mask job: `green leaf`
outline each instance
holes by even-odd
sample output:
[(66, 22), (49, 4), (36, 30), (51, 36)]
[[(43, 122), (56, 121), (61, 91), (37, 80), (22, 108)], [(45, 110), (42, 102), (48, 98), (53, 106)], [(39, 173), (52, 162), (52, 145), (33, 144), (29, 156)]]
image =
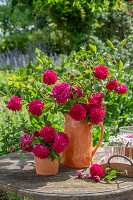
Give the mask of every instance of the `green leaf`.
[(95, 84), (93, 87), (95, 91), (100, 91), (102, 89), (102, 85), (98, 84)]
[(56, 156), (57, 160), (58, 158), (59, 165), (61, 163), (62, 159), (60, 155), (61, 154), (59, 154), (55, 152)]
[(107, 175), (109, 176), (105, 176), (104, 179), (104, 180), (108, 180), (106, 181), (111, 180), (111, 175)]
[(42, 64), (43, 64), (43, 62), (40, 58), (36, 57), (38, 61)]
[(40, 144), (40, 140), (36, 139), (32, 142), (33, 146), (35, 144)]
[(27, 164), (24, 158), (22, 151), (20, 151), (19, 158), (23, 165), (26, 165)]
[(106, 173), (111, 169), (107, 167), (104, 171)]
[(35, 69), (40, 71), (44, 69), (43, 67), (36, 67)]
[(90, 50), (94, 52), (95, 52), (96, 55), (96, 46), (89, 44)]
[(18, 77), (17, 79), (17, 76), (13, 75), (12, 78), (15, 80), (13, 81), (17, 81)]
[(112, 72), (116, 72), (118, 71), (110, 68), (107, 69)]
[(14, 84), (14, 88), (15, 87), (19, 88), (20, 84), (19, 82), (18, 82)]
[(124, 118), (130, 118), (130, 116), (131, 115), (127, 114), (122, 117)]
[(118, 171), (118, 169), (115, 169), (111, 171), (110, 175), (112, 176), (116, 176), (116, 175)]
[(9, 80), (8, 85), (12, 85), (12, 83), (14, 82), (10, 81)]
[(78, 92), (77, 92), (75, 93), (74, 93), (73, 97), (75, 100), (78, 96)]
[(78, 102), (81, 103), (86, 103), (87, 105), (88, 101), (86, 98), (80, 97), (82, 98), (78, 98)]
[(123, 63), (120, 59), (119, 64), (119, 70), (120, 72), (123, 68)]
[(0, 96), (2, 96), (2, 97), (7, 95), (5, 94), (1, 91), (0, 92)]
[(23, 69), (19, 69), (21, 70), (19, 71), (21, 76), (22, 76), (22, 77), (26, 75), (26, 68), (21, 68)]
[(73, 107), (75, 103), (74, 99), (73, 101), (72, 99), (70, 102), (70, 107)]
[(121, 42), (116, 46), (121, 46), (125, 45), (126, 41), (126, 38)]
[(107, 43), (110, 48), (114, 48), (114, 47), (111, 41), (107, 39)]
[(49, 103), (48, 103), (43, 106), (43, 112), (49, 109), (53, 106), (53, 102)]
[(20, 101), (21, 106), (22, 105), (26, 104), (26, 101)]
[(11, 94), (12, 88), (11, 88), (8, 93), (7, 96), (9, 96)]
[(21, 88), (25, 88), (27, 86), (25, 84), (21, 83)]

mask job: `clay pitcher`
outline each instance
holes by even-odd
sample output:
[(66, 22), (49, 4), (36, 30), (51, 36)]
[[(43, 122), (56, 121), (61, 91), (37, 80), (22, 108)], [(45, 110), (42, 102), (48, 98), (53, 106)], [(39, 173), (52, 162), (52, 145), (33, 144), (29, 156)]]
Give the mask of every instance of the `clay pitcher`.
[(65, 132), (68, 136), (70, 142), (68, 146), (67, 146), (62, 154), (62, 165), (67, 167), (74, 168), (87, 168), (91, 165), (89, 164), (93, 164), (93, 156), (98, 148), (101, 142), (102, 142), (104, 131), (103, 124), (101, 123), (99, 123), (101, 127), (101, 136), (99, 141), (95, 148), (93, 148), (92, 138), (92, 134), (91, 131), (92, 125), (86, 121), (85, 122), (81, 121), (76, 121), (73, 119), (72, 119), (70, 115), (65, 113), (64, 115), (65, 117), (65, 125), (64, 134)]

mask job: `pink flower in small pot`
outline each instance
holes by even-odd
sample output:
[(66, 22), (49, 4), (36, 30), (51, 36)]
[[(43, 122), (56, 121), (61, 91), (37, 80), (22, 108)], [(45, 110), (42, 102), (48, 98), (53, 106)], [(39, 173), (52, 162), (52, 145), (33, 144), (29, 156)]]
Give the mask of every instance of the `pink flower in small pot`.
[(40, 136), (40, 132), (37, 130), (35, 131), (33, 132), (35, 133), (33, 133), (35, 137), (36, 137)]
[(108, 77), (108, 72), (107, 67), (100, 65), (94, 68), (94, 73), (95, 71), (94, 76), (98, 79), (102, 79), (102, 80), (106, 79), (107, 75)]
[(76, 121), (78, 121), (83, 120), (86, 116), (86, 109), (80, 104), (76, 104), (71, 108), (69, 113), (72, 118)]
[(15, 152), (16, 150), (14, 146), (13, 145), (10, 149), (10, 152)]
[(32, 136), (30, 136), (26, 134), (26, 135), (23, 136), (20, 140), (20, 148), (25, 151), (28, 152), (32, 152), (33, 148), (33, 147), (32, 143), (33, 141), (31, 137)]
[(116, 80), (112, 80), (114, 81), (111, 81), (106, 84), (106, 88), (110, 91), (111, 91), (117, 88), (118, 86), (118, 82)]
[(56, 133), (55, 129), (49, 126), (45, 126), (45, 128), (44, 126), (40, 132), (40, 137), (42, 137), (43, 138), (45, 142), (51, 143), (55, 140), (56, 134)]
[(89, 175), (86, 175), (87, 180), (88, 179), (92, 179), (92, 176), (88, 174)]
[(74, 85), (72, 89), (74, 89), (74, 90), (69, 96), (70, 99), (73, 99), (73, 95), (76, 93), (78, 93), (78, 97), (77, 95), (76, 99), (82, 97), (82, 91), (79, 87), (75, 86)]
[(48, 85), (55, 84), (55, 83), (57, 80), (57, 76), (56, 72), (53, 71), (53, 70), (49, 70), (45, 72), (44, 73), (43, 78), (43, 82)]
[(123, 94), (127, 92), (127, 86), (122, 84), (119, 84), (116, 90), (114, 91), (119, 94)]
[(29, 110), (28, 110), (32, 115), (36, 116), (40, 116), (42, 114), (42, 110), (44, 105), (40, 100), (36, 100), (32, 102), (30, 102), (29, 106)]
[(94, 178), (95, 182), (99, 182), (100, 181), (100, 177), (98, 176), (94, 176)]
[(45, 147), (43, 145), (37, 144), (35, 148), (34, 147), (33, 152), (34, 156), (35, 156), (41, 159), (45, 159), (49, 157), (50, 151)]
[(79, 179), (82, 178), (83, 174), (81, 173), (77, 173), (77, 176)]
[(95, 164), (91, 166), (90, 169), (90, 173), (93, 179), (94, 178), (97, 176), (99, 176), (101, 179), (101, 177), (104, 173), (104, 171), (102, 167), (98, 164)]
[(19, 103), (23, 100), (22, 99), (16, 96), (10, 100), (6, 107), (10, 110), (15, 111), (19, 111), (21, 109), (22, 105)]
[(58, 135), (55, 139), (54, 144), (52, 146), (53, 150), (57, 152), (58, 153), (59, 153), (63, 152), (65, 147), (69, 144), (69, 140), (67, 134), (65, 134), (61, 132), (59, 133), (58, 134)]
[(105, 111), (104, 111), (100, 108), (94, 108), (90, 111), (89, 115), (92, 123), (96, 125), (97, 125), (101, 122), (103, 121), (104, 117)]
[(59, 84), (60, 83), (56, 84), (53, 88), (52, 92), (58, 103), (65, 103), (67, 100), (69, 96), (69, 93), (71, 89), (68, 83), (61, 83)]

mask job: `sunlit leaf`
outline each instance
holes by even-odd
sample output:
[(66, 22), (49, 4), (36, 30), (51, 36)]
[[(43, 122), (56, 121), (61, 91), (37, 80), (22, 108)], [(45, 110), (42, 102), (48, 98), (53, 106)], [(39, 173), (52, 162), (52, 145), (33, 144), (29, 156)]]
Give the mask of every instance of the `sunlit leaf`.
[(96, 46), (89, 44), (90, 50), (94, 52), (95, 52), (96, 55)]
[(123, 63), (120, 59), (119, 64), (119, 70), (120, 72), (123, 68)]
[(9, 80), (8, 85), (12, 85), (12, 83), (14, 82), (10, 81)]
[(40, 58), (36, 57), (38, 61), (42, 64), (43, 64), (43, 62)]
[(126, 42), (126, 37), (123, 41), (118, 44), (118, 46), (123, 46)]
[(6, 94), (4, 94), (1, 90), (0, 92), (0, 96), (6, 96)]
[(114, 47), (111, 41), (107, 39), (107, 43), (110, 48), (114, 48)]

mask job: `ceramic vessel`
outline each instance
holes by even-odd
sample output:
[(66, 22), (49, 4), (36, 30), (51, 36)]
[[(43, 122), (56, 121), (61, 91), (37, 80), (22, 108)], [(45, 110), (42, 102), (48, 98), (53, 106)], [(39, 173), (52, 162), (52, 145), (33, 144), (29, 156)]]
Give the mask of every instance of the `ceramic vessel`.
[(92, 139), (92, 132), (91, 134), (92, 125), (86, 121), (85, 122), (81, 121), (77, 121), (73, 120), (69, 114), (64, 114), (65, 118), (65, 127), (64, 131), (68, 136), (70, 142), (69, 144), (62, 153), (62, 165), (67, 167), (74, 168), (87, 168), (91, 165), (89, 164), (93, 164), (93, 156), (98, 148), (103, 139), (104, 129), (102, 123), (99, 123), (101, 127), (101, 136), (99, 141), (95, 148), (93, 148)]
[(59, 165), (57, 158), (56, 160), (55, 158), (52, 162), (49, 158), (45, 159), (40, 159), (34, 156), (35, 165), (36, 173), (40, 175), (54, 175), (58, 173)]

